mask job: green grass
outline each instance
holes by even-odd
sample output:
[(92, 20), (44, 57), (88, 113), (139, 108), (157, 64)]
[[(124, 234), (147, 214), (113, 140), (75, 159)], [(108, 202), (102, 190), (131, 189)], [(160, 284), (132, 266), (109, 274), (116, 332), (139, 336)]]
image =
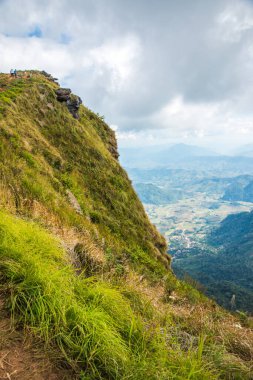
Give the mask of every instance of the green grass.
[[(202, 328), (194, 313), (191, 319), (173, 313), (173, 304), (171, 298), (176, 291), (175, 305), (181, 302), (184, 308), (200, 306), (206, 309), (206, 319), (213, 315), (211, 303), (188, 284), (177, 281), (168, 268), (165, 240), (150, 223), (126, 173), (115, 158), (116, 143), (114, 134), (99, 116), (82, 105), (79, 122), (72, 117), (64, 104), (57, 102), (54, 91), (57, 86), (37, 72), (33, 72), (32, 79), (8, 83), (8, 77), (0, 74), (0, 134), (0, 287), (5, 296), (6, 304), (15, 325), (34, 335), (55, 351), (55, 356), (75, 369), (80, 379), (128, 380), (209, 379), (223, 378), (232, 379), (230, 375), (233, 367), (237, 369), (238, 378), (250, 379), (248, 365), (244, 359), (233, 358), (225, 347), (232, 347), (230, 338), (216, 349), (215, 343), (216, 329), (211, 327)], [(154, 284), (159, 288), (164, 287), (165, 295), (157, 307), (152, 301), (153, 288), (148, 299), (139, 288), (126, 284), (126, 280), (133, 271), (135, 278), (143, 278), (142, 286)], [(70, 244), (79, 260), (78, 268), (74, 268), (60, 241), (50, 234), (47, 229), (60, 235), (65, 244)], [(77, 213), (66, 195), (70, 189), (82, 209), (83, 215)], [(181, 341), (185, 331), (193, 336), (195, 344), (185, 349)], [(104, 260), (96, 261), (97, 249)]]
[(88, 376), (95, 379), (144, 379), (148, 375), (150, 379), (166, 379), (170, 378), (181, 379), (214, 379), (209, 369), (202, 366), (202, 354), (193, 350), (191, 354), (186, 355), (182, 352), (178, 355), (167, 350), (164, 334), (160, 333), (159, 327), (155, 330), (150, 331), (138, 312), (132, 308), (132, 304), (125, 290), (121, 292), (118, 288), (95, 278), (86, 279), (82, 276), (76, 276), (59, 242), (39, 226), (0, 212), (0, 251), (1, 287), (9, 296), (9, 306), (14, 321), (27, 328), (46, 343), (57, 347), (68, 363), (83, 373), (84, 378)]
[[(34, 72), (31, 80), (19, 79), (7, 83), (0, 95), (9, 99), (11, 103), (5, 104), (5, 117), (0, 123), (0, 181), (9, 188), (18, 206), (17, 212), (32, 218), (30, 205), (35, 201), (40, 203), (51, 212), (65, 225), (76, 228), (81, 231), (88, 228), (92, 231), (97, 230), (101, 238), (105, 239), (107, 246), (118, 256), (128, 255), (130, 265), (136, 261), (136, 252), (141, 252), (142, 267), (152, 259), (153, 263), (145, 274), (153, 280), (155, 276), (157, 281), (164, 268), (161, 257), (166, 255), (166, 244), (164, 239), (150, 223), (142, 205), (133, 189), (126, 173), (121, 167), (111, 152), (117, 148), (114, 134), (101, 118), (84, 106), (80, 109), (80, 122), (74, 119), (63, 104), (57, 102), (54, 90), (57, 86), (38, 73)], [(75, 195), (83, 212), (83, 217), (76, 214), (69, 204), (66, 194), (68, 188)], [(17, 94), (14, 99), (10, 94), (11, 90)], [(15, 199), (18, 193), (19, 200)]]

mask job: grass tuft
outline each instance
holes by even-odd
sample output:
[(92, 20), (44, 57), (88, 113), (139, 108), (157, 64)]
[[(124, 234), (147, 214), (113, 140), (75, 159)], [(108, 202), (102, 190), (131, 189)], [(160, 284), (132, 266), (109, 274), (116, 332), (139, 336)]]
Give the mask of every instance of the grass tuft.
[(134, 295), (125, 289), (120, 289), (94, 277), (86, 278), (75, 275), (59, 242), (40, 227), (35, 224), (16, 218), (0, 211), (0, 254), (1, 286), (10, 296), (10, 309), (15, 322), (29, 329), (32, 333), (41, 338), (44, 342), (58, 348), (62, 355), (73, 368), (81, 370), (84, 378), (88, 376), (95, 379), (144, 379), (148, 376), (152, 379), (184, 378), (177, 375), (189, 371), (189, 379), (202, 378), (193, 376), (198, 372), (203, 375), (202, 359), (200, 353), (189, 357), (181, 353), (182, 357), (169, 355), (165, 335), (159, 327), (150, 329), (141, 317), (141, 313), (136, 312), (136, 307), (132, 308), (133, 302), (141, 303)]

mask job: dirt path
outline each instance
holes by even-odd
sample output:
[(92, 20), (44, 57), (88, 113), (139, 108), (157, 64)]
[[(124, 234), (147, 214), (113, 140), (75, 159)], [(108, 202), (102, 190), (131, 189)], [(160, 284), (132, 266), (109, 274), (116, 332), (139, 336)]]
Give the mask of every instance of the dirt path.
[(49, 358), (49, 352), (46, 352), (41, 343), (35, 341), (30, 337), (24, 335), (23, 331), (17, 331), (12, 328), (10, 319), (4, 310), (3, 304), (3, 298), (0, 298), (0, 380), (64, 380), (76, 379), (75, 375), (69, 370), (61, 369), (56, 368), (55, 364)]

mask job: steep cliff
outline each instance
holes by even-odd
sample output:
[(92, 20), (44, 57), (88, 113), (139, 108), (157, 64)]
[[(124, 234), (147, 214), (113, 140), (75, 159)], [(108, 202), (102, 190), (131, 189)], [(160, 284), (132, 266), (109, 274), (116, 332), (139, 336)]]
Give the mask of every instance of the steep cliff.
[[(0, 341), (0, 377), (15, 379), (65, 378), (70, 379), (183, 379), (252, 378), (250, 361), (253, 357), (253, 334), (251, 328), (241, 325), (239, 320), (228, 314), (189, 285), (176, 279), (170, 269), (170, 261), (164, 239), (150, 222), (125, 172), (119, 164), (115, 135), (102, 118), (83, 105), (80, 98), (67, 89), (61, 89), (53, 77), (44, 72), (29, 71), (12, 78), (4, 74), (0, 76), (0, 315), (6, 324), (10, 323), (17, 333), (31, 343), (24, 347), (21, 337), (18, 341), (3, 328)], [(34, 367), (34, 345), (39, 353), (39, 365)]]

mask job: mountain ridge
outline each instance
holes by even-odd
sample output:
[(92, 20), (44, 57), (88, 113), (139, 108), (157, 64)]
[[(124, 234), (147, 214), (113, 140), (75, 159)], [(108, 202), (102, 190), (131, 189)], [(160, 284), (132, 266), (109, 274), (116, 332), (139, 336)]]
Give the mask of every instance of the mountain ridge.
[[(177, 280), (170, 269), (170, 261), (165, 240), (150, 222), (138, 197), (132, 187), (127, 174), (120, 166), (116, 156), (116, 140), (113, 132), (100, 117), (83, 105), (76, 105), (77, 119), (70, 111), (65, 101), (59, 103), (56, 92), (59, 88), (54, 79), (38, 71), (18, 72), (18, 78), (11, 78), (6, 74), (0, 74), (0, 286), (2, 307), (0, 312), (24, 338), (39, 341), (38, 348), (46, 346), (51, 353), (50, 366), (59, 369), (69, 369), (69, 374), (61, 373), (58, 378), (74, 379), (151, 380), (183, 379), (212, 380), (219, 378), (231, 378), (235, 373), (240, 378), (250, 379), (252, 374), (251, 366), (253, 333), (247, 322), (229, 314), (188, 284)], [(32, 375), (31, 363), (27, 362), (27, 373), (14, 362), (14, 357), (8, 353), (14, 373), (13, 378), (46, 378), (41, 371)], [(14, 347), (14, 339), (3, 332), (0, 342), (1, 358)], [(0, 368), (0, 376), (6, 377), (10, 367), (4, 363)], [(234, 327), (237, 322), (241, 328)]]

